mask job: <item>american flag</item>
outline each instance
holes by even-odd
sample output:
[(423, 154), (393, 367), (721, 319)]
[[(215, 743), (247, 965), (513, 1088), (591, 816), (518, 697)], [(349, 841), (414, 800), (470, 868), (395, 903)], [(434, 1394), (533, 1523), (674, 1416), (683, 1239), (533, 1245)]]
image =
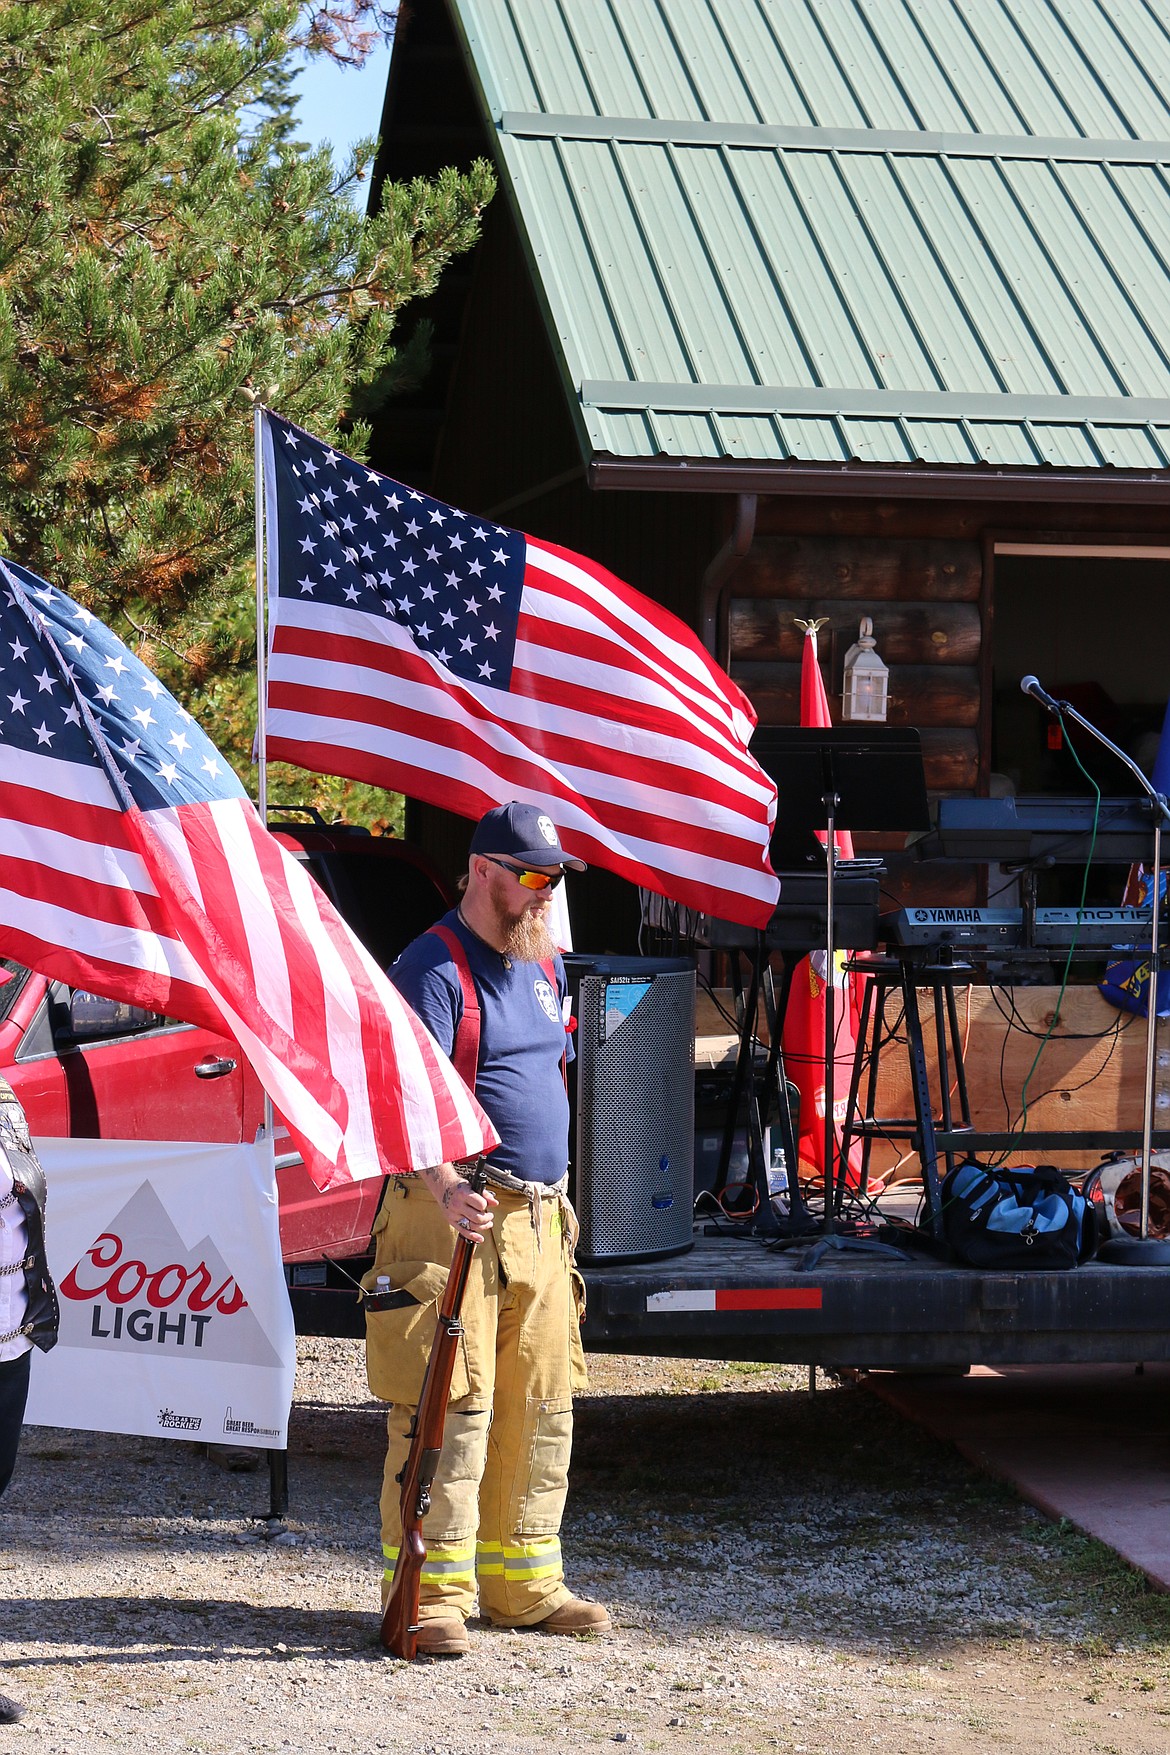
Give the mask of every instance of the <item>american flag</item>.
[(446, 505), (365, 467), (270, 412), (263, 416), (269, 583), (268, 755), (309, 769), (375, 783), (473, 818), (511, 798), (540, 804), (553, 819), (566, 850), (688, 907), (753, 926), (767, 924), (780, 888), (766, 858), (775, 814), (775, 787), (746, 749), (756, 718), (746, 699), (679, 619), (579, 555)]
[(427, 1032), (297, 861), (267, 832), (230, 766), (156, 677), (90, 612), (21, 567), (0, 561), (0, 948), (50, 977), (230, 1036), (240, 1045), (283, 1118), (318, 1187), (465, 1157), (498, 1143), (489, 1121)]

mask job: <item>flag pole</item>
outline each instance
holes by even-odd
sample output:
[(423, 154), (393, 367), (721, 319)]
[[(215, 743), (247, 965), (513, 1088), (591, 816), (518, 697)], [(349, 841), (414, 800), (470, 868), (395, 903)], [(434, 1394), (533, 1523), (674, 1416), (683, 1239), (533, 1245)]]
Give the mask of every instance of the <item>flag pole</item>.
[[(267, 830), (266, 685), (266, 599), (264, 474), (263, 469), (263, 406), (258, 400), (253, 409), (254, 445), (254, 497), (256, 616), (257, 715), (256, 752), (258, 766), (257, 809), (261, 823)], [(266, 1088), (264, 1092), (262, 1135), (268, 1144), (274, 1178), (276, 1166), (274, 1105)], [(269, 1451), (270, 1481), (273, 1507), (277, 1505), (280, 1497), (277, 1457), (283, 1453)], [(287, 1506), (287, 1477), (283, 1494)]]
[(258, 401), (253, 408), (254, 442), (254, 511), (255, 533), (257, 718), (256, 749), (258, 766), (257, 807), (262, 824), (267, 828), (266, 703), (266, 643), (265, 636), (266, 582), (264, 537), (263, 448), (263, 407)]
[[(256, 401), (253, 408), (254, 461), (254, 527), (255, 551), (257, 707), (256, 754), (258, 767), (257, 808), (261, 824), (267, 829), (266, 676), (266, 571), (263, 451), (263, 405)], [(288, 1504), (287, 1449), (267, 1449), (270, 1495), (270, 1503), (266, 1523), (269, 1536), (284, 1528)], [(262, 1125), (255, 1144), (267, 1146), (274, 1196), (276, 1191), (275, 1111), (271, 1096), (265, 1088)]]

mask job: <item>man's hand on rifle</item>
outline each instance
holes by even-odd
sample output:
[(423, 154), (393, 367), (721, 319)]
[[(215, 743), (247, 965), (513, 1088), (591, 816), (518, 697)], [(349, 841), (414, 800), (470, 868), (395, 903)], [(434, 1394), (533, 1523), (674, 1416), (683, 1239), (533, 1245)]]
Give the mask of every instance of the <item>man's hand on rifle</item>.
[(489, 1190), (481, 1194), (474, 1191), (451, 1164), (447, 1164), (423, 1169), (420, 1173), (428, 1188), (442, 1209), (447, 1220), (457, 1234), (477, 1242), (491, 1231), (493, 1208), (498, 1204), (495, 1197)]

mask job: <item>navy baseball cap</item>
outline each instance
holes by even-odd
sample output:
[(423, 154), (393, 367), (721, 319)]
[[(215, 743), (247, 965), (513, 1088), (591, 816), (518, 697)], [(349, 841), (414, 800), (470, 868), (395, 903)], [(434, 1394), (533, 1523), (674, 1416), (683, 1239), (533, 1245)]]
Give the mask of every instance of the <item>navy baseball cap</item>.
[(511, 802), (488, 811), (477, 824), (470, 844), (469, 855), (502, 855), (528, 866), (544, 867), (557, 865), (580, 872), (588, 869), (585, 863), (566, 854), (562, 847), (553, 820), (538, 806), (520, 802)]

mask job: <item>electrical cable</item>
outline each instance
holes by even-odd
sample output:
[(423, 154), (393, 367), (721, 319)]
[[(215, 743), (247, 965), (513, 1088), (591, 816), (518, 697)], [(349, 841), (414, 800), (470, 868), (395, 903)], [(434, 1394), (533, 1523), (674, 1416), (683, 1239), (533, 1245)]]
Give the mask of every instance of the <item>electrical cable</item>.
[[(706, 1200), (713, 1202), (721, 1217), (734, 1221), (741, 1221), (753, 1218), (760, 1208), (759, 1196), (752, 1182), (745, 1177), (735, 1181), (729, 1180), (719, 1194), (712, 1189), (702, 1189), (696, 1195), (694, 1205), (696, 1217), (700, 1217), (698, 1210), (701, 1201)], [(729, 1212), (724, 1202), (730, 1191), (751, 1189), (753, 1205), (749, 1208)]]
[(697, 973), (697, 980), (700, 987), (707, 994), (719, 1015), (731, 1028), (737, 1034), (739, 1030), (739, 1022), (718, 997), (720, 989), (716, 989), (708, 977), (701, 973)]
[[(1095, 797), (1092, 832), (1085, 864), (1078, 907), (1078, 926), (1072, 937), (1065, 960), (1058, 996), (1051, 1021), (1038, 1047), (1021, 1089), (1021, 1115), (1018, 1128), (1013, 1129), (1013, 1143), (992, 1160), (993, 1166), (1002, 1165), (1008, 1156), (1017, 1149), (1026, 1132), (1029, 1112), (1028, 1090), (1044, 1050), (1058, 1023), (1069, 979), (1079, 931), (1079, 919), (1085, 909), (1090, 873), (1096, 847), (1102, 800), (1101, 789), (1085, 767), (1065, 729), (1063, 714), (1057, 715), (1065, 741), (1081, 773), (1091, 786)], [(1001, 1047), (1001, 1089), (1002, 1083), (1003, 1051)]]

